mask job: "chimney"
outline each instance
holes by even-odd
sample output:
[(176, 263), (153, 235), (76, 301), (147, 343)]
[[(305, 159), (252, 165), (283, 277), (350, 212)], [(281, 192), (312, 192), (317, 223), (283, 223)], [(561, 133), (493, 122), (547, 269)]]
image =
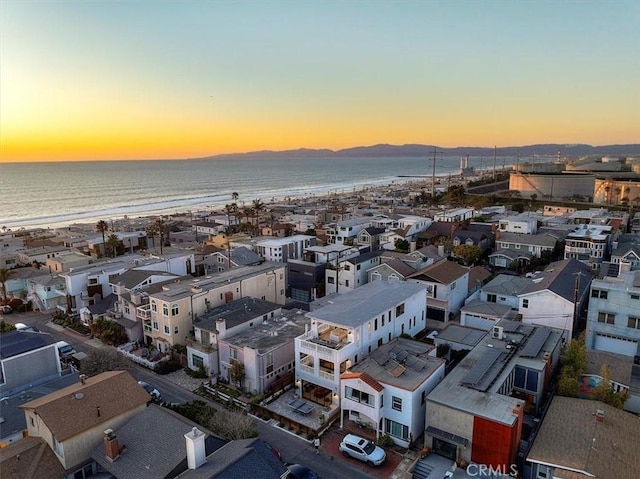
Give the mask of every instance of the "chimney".
[(596, 414), (596, 421), (602, 423), (606, 422), (605, 421), (604, 417), (605, 415), (605, 411), (601, 409), (597, 409)]
[(191, 431), (184, 435), (186, 441), (187, 457), (188, 469), (196, 469), (206, 462), (205, 451), (205, 434), (194, 426)]
[(87, 376), (85, 374), (81, 374), (79, 377), (81, 384), (86, 384), (86, 380)]
[(117, 437), (112, 429), (108, 429), (104, 431), (104, 436), (103, 441), (105, 450), (105, 454), (108, 460), (112, 462), (115, 461), (120, 454), (120, 448), (119, 443)]
[(439, 257), (444, 257), (445, 255), (444, 245), (438, 245), (437, 249)]

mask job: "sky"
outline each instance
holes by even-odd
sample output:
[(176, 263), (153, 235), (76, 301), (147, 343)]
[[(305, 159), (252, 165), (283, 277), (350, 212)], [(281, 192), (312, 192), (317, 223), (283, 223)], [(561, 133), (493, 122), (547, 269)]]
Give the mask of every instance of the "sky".
[(153, 159), (183, 159), (238, 152), (308, 148), (339, 149), (380, 143), (455, 146), (517, 146), (544, 143), (607, 145), (640, 142), (640, 0), (568, 1), (222, 1), (73, 1), (1, 0), (0, 5), (0, 162)]

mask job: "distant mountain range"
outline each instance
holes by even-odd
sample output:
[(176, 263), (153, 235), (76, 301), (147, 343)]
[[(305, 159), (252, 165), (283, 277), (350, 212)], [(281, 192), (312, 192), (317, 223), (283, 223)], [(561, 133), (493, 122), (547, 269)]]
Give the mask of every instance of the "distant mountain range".
[[(493, 157), (495, 148), (479, 147), (466, 147), (442, 148), (431, 145), (407, 144), (401, 145), (378, 144), (370, 146), (361, 146), (338, 150), (324, 149), (311, 149), (303, 148), (292, 150), (274, 151), (266, 150), (242, 153), (216, 155), (198, 159), (249, 158), (259, 159), (288, 158), (314, 158), (391, 157), (433, 157), (435, 148), (438, 157), (464, 157), (468, 155), (474, 157)], [(499, 147), (495, 155), (501, 157), (514, 157), (518, 155), (522, 157), (539, 156), (555, 156), (560, 152), (561, 157), (577, 158), (590, 155), (601, 156), (640, 156), (640, 144), (594, 146), (583, 144), (539, 144), (535, 145)]]

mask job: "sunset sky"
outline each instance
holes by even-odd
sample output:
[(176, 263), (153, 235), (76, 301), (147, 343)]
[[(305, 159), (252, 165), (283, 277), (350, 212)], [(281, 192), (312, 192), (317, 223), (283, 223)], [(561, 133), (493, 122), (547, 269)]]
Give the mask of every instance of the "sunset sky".
[(572, 1), (291, 1), (285, 2), (261, 1), (29, 1), (1, 0), (0, 5), (0, 162), (187, 158), (266, 149), (323, 148), (338, 149), (361, 145), (418, 143), (442, 146), (513, 146), (540, 143), (584, 143), (596, 145), (640, 142), (640, 0)]

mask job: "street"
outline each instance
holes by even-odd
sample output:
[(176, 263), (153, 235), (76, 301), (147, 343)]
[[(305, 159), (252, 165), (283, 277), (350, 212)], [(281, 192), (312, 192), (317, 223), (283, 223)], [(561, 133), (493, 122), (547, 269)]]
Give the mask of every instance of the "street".
[[(313, 444), (296, 435), (283, 430), (259, 419), (255, 419), (259, 436), (282, 454), (283, 462), (301, 464), (316, 472), (322, 478), (353, 479), (369, 479), (374, 476), (381, 477), (374, 468), (369, 473), (355, 467), (355, 462), (339, 455), (335, 457), (321, 449), (320, 454), (316, 454)], [(110, 347), (98, 345), (96, 341), (61, 328), (50, 323), (51, 313), (26, 312), (3, 315), (4, 321), (12, 324), (21, 323), (38, 328), (41, 332), (49, 334), (56, 341), (65, 341), (71, 344), (78, 352), (82, 351), (88, 354), (97, 347)], [(179, 404), (196, 400), (203, 400), (223, 413), (227, 412), (224, 407), (177, 385), (166, 378), (132, 362), (129, 371), (136, 380), (143, 380), (158, 389), (161, 393), (163, 401)]]

